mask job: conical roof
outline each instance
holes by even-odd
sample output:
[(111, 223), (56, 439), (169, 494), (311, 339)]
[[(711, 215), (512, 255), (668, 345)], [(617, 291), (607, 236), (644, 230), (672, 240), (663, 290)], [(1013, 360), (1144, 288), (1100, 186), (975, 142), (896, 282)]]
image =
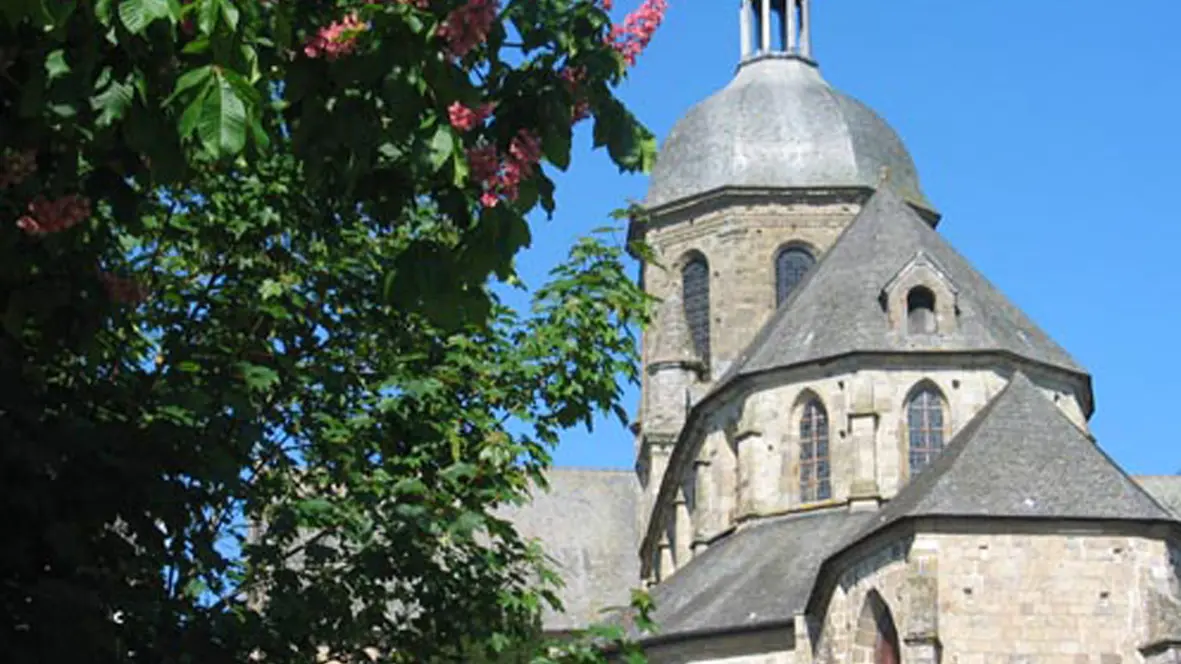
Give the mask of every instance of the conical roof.
[[(994, 287), (938, 234), (887, 184), (878, 189), (824, 257), (771, 318), (732, 367), (728, 378), (859, 352), (943, 352), (1002, 351), (1079, 374), (1087, 373), (1079, 364)], [(954, 330), (934, 335), (905, 335), (891, 326), (881, 300), (882, 291), (899, 272), (920, 255), (937, 267), (956, 288), (958, 313)]]

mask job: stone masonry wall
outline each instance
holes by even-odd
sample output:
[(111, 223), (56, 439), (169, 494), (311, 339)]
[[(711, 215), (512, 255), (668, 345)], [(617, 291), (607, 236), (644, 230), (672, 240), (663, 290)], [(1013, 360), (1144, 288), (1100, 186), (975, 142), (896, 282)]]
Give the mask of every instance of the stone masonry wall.
[[(880, 594), (892, 613), (902, 644), (902, 661), (959, 664), (1117, 664), (1143, 661), (1138, 650), (1149, 636), (1146, 596), (1152, 588), (1175, 588), (1176, 567), (1170, 564), (1166, 542), (1151, 536), (1104, 533), (1097, 529), (1068, 533), (1065, 524), (1025, 526), (1016, 531), (1004, 532), (1000, 523), (958, 532), (930, 532), (884, 542), (841, 574), (830, 597), (821, 625), (817, 662), (862, 662), (863, 648), (859, 649), (858, 628), (866, 598), (872, 592)], [(929, 646), (937, 640), (940, 650)]]
[[(659, 265), (649, 263), (644, 266), (643, 285), (650, 294), (663, 299), (681, 288), (681, 268), (687, 255), (695, 250), (705, 256), (710, 265), (710, 289), (712, 378), (720, 377), (775, 309), (774, 260), (779, 250), (792, 242), (810, 249), (818, 259), (831, 245), (860, 209), (853, 203), (814, 204), (761, 203), (732, 205), (664, 226), (655, 226), (644, 237), (656, 255)], [(646, 367), (653, 350), (649, 344), (662, 336), (651, 327), (644, 333), (644, 363)], [(645, 395), (640, 417), (653, 406)], [(642, 392), (649, 394), (646, 383)]]
[[(854, 663), (858, 648), (858, 628), (862, 626), (862, 615), (872, 592), (887, 606), (901, 635), (903, 605), (906, 599), (907, 560), (913, 541), (907, 537), (898, 537), (867, 548), (863, 555), (856, 559), (839, 576), (834, 589), (824, 604), (824, 615), (816, 617), (819, 621), (813, 661), (819, 664)], [(801, 655), (798, 661), (809, 661)], [(909, 663), (904, 653), (903, 662)]]
[[(905, 407), (908, 398), (919, 385), (932, 384), (945, 396), (946, 442), (1006, 386), (1011, 368), (997, 363), (972, 365), (960, 358), (958, 368), (954, 363), (857, 369), (854, 364), (802, 369), (766, 379), (742, 400), (720, 406), (710, 419), (695, 464), (678, 470), (686, 486), (693, 486), (691, 527), (696, 543), (710, 540), (742, 520), (846, 502), (861, 490), (881, 498), (891, 498), (907, 481), (909, 474)], [(805, 404), (814, 397), (820, 400), (827, 413), (832, 496), (826, 501), (805, 503), (801, 500), (799, 423)], [(1076, 425), (1086, 428), (1085, 418), (1076, 397), (1051, 378), (1044, 379), (1034, 379)], [(678, 568), (688, 561), (677, 560)], [(664, 512), (671, 519), (671, 508)]]

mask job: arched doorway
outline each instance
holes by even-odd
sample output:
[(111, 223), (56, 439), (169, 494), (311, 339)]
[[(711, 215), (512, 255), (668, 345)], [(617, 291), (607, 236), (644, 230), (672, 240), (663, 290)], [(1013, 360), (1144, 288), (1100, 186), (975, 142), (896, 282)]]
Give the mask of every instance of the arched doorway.
[(877, 591), (871, 591), (864, 602), (858, 621), (852, 661), (856, 664), (900, 664), (901, 660), (898, 636), (894, 620), (891, 611)]

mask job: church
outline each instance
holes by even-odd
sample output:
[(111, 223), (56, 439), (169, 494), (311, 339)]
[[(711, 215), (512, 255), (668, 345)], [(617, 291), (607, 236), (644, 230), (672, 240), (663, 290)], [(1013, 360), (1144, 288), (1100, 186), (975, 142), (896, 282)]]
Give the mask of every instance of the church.
[(873, 110), (827, 84), (812, 54), (810, 0), (741, 0), (741, 59), (733, 81), (685, 113), (662, 143), (646, 197), (647, 218), (633, 222), (630, 235), (650, 245), (661, 263), (641, 265), (641, 284), (660, 301), (656, 318), (643, 334), (641, 398), (635, 424), (635, 472), (555, 469), (549, 490), (512, 516), (522, 534), (540, 539), (565, 578), (564, 611), (546, 616), (546, 629), (557, 634), (603, 620), (625, 620), (629, 589), (647, 587), (656, 606), (656, 633), (637, 635), (654, 663), (1057, 664), (1181, 663), (1181, 477), (1129, 477), (1099, 446), (1087, 427), (1094, 407), (1091, 375), (942, 238), (937, 207), (924, 196), (915, 165), (898, 135)]

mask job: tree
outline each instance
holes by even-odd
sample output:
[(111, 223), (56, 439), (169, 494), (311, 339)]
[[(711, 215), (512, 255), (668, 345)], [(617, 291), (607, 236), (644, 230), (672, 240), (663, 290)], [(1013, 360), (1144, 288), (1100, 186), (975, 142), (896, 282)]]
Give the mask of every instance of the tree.
[[(646, 317), (646, 297), (623, 273), (619, 248), (593, 239), (580, 242), (526, 315), (507, 310), (491, 293), (489, 278), (513, 281), (512, 258), (528, 241), (527, 214), (538, 205), (552, 211), (552, 187), (540, 162), (563, 168), (569, 160), (571, 122), (593, 115), (596, 139), (624, 169), (645, 169), (652, 157), (652, 138), (610, 92), (658, 22), (664, 4), (649, 0), (625, 24), (613, 29), (603, 7), (584, 0), (440, 1), (232, 2), (228, 0), (17, 0), (0, 6), (0, 221), (1, 390), (0, 496), (14, 540), (0, 554), (1, 595), (11, 661), (240, 661), (251, 653), (272, 661), (306, 661), (313, 651), (352, 656), (369, 646), (392, 659), (467, 658), (531, 642), (538, 604), (551, 595), (543, 560), (492, 509), (524, 498), (529, 481), (539, 482), (559, 431), (621, 406), (617, 376), (635, 377), (632, 327)], [(244, 530), (252, 520), (267, 526), (249, 539)]]

